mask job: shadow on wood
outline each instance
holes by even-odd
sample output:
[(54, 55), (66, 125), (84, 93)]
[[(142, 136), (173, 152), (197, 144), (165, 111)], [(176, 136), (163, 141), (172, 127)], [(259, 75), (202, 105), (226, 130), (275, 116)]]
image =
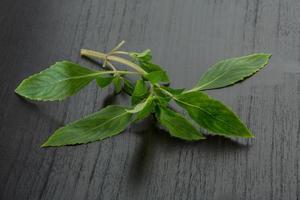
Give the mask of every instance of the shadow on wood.
[(154, 161), (158, 149), (162, 152), (170, 152), (175, 153), (179, 149), (193, 150), (207, 152), (220, 152), (233, 153), (239, 151), (247, 150), (249, 146), (236, 141), (226, 137), (218, 136), (207, 135), (205, 140), (196, 141), (192, 142), (181, 140), (170, 136), (168, 132), (159, 127), (155, 120), (153, 116), (151, 116), (140, 123), (133, 125), (132, 134), (136, 134), (140, 137), (142, 142), (138, 145), (137, 150), (134, 156), (130, 167), (129, 180), (129, 184), (136, 188), (144, 184), (141, 184), (148, 175), (147, 175), (149, 167)]

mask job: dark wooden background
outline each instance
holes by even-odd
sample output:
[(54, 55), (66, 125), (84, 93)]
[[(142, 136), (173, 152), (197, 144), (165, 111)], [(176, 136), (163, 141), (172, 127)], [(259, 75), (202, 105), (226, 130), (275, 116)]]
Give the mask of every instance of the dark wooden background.
[[(10, 200), (17, 199), (131, 199), (218, 199), (222, 200), (245, 199), (300, 199), (300, 140), (299, 136), (300, 92), (300, 0), (166, 0), (162, 1), (146, 0), (30, 0), (23, 1), (11, 0), (1, 0), (0, 5), (0, 188), (0, 199)], [(55, 129), (95, 111), (109, 103), (128, 103), (127, 96), (113, 97), (111, 89), (98, 89), (94, 83), (78, 94), (63, 102), (29, 102), (17, 96), (14, 92), (15, 87), (24, 78), (43, 69), (59, 60), (70, 60), (95, 68), (98, 67), (79, 57), (80, 48), (107, 51), (123, 39), (127, 41), (125, 50), (135, 50), (140, 51), (150, 47), (153, 51), (154, 60), (168, 70), (175, 87), (192, 87), (207, 68), (220, 59), (260, 52), (272, 53), (273, 57), (268, 67), (253, 77), (240, 84), (225, 89), (208, 92), (213, 96), (222, 100), (238, 113), (256, 136), (254, 140), (231, 140), (218, 137), (210, 137), (205, 142), (189, 143), (167, 137), (167, 133), (156, 128), (151, 120), (129, 128), (124, 134), (103, 141), (79, 146), (43, 149), (39, 147)]]

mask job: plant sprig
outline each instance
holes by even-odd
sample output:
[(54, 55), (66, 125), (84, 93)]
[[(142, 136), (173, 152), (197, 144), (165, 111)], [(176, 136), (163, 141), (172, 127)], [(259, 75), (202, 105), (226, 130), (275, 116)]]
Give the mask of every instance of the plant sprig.
[[(93, 70), (68, 61), (58, 62), (46, 69), (23, 80), (20, 85), (16, 88), (15, 92), (24, 97), (33, 100), (47, 101), (62, 100), (76, 93), (95, 79), (98, 86), (102, 88), (114, 83), (116, 93), (123, 91), (131, 96), (131, 106), (111, 105), (106, 107), (101, 110), (72, 123), (57, 130), (42, 146), (59, 146), (89, 143), (111, 137), (122, 132), (131, 124), (139, 121), (153, 114), (159, 123), (169, 132), (171, 136), (185, 140), (192, 141), (205, 139), (205, 135), (200, 131), (200, 127), (206, 129), (212, 134), (233, 137), (253, 138), (254, 136), (233, 111), (219, 101), (214, 99), (202, 91), (206, 90), (227, 87), (252, 75), (265, 66), (268, 62), (271, 56), (270, 54), (260, 53), (221, 61), (212, 66), (200, 79), (196, 86), (188, 90), (184, 89), (176, 89), (161, 83), (170, 83), (169, 78), (165, 70), (160, 66), (152, 62), (151, 50), (148, 49), (140, 53), (136, 52), (127, 52), (119, 50), (124, 43), (124, 40), (108, 53), (103, 53), (85, 49), (80, 52), (82, 56), (102, 60), (104, 70)], [(188, 118), (173, 109), (168, 105), (172, 101), (183, 108), (189, 116)], [(132, 71), (118, 70), (114, 63), (128, 66)], [(134, 82), (128, 79), (127, 75), (133, 75), (139, 78)]]

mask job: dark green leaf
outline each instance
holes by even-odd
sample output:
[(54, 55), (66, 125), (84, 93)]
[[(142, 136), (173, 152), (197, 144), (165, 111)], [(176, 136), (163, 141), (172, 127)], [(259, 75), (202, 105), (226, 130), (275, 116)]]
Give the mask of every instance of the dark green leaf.
[(174, 96), (177, 95), (181, 94), (184, 90), (185, 89), (174, 89), (169, 87), (163, 86), (156, 87), (158, 86), (154, 87), (154, 89), (157, 99), (161, 105), (167, 105), (171, 99), (172, 99), (170, 95), (169, 95), (162, 91), (164, 91), (164, 90), (168, 92), (169, 93)]
[(148, 93), (148, 89), (146, 83), (142, 80), (138, 80), (136, 83), (132, 96), (132, 104), (134, 105), (140, 102), (146, 97)]
[(99, 85), (99, 87), (103, 88), (110, 84), (113, 80), (115, 78), (112, 76), (100, 76), (96, 78), (97, 85)]
[(124, 92), (128, 94), (128, 95), (132, 95), (134, 90), (134, 86), (132, 82), (129, 80), (125, 78), (122, 80), (124, 80), (124, 84), (123, 88)]
[(109, 106), (99, 111), (80, 120), (74, 122), (66, 126), (59, 129), (42, 145), (43, 147), (52, 146), (58, 146), (78, 144), (87, 143), (108, 138), (120, 133), (128, 126), (131, 121), (132, 114), (127, 112), (127, 108), (120, 106)]
[(170, 135), (184, 140), (196, 140), (205, 139), (205, 138), (190, 122), (181, 115), (178, 113), (168, 108), (164, 107), (158, 107), (156, 114), (158, 120), (170, 133)]
[(135, 118), (135, 122), (136, 121), (146, 118), (153, 110), (155, 104), (154, 104), (153, 100), (153, 96), (151, 95), (149, 95), (149, 97), (147, 99), (140, 103), (136, 105), (133, 109), (127, 111), (130, 113), (136, 114)]
[(123, 85), (123, 79), (118, 75), (114, 77), (113, 82), (113, 83), (115, 87), (115, 93), (117, 93), (121, 92)]
[(141, 62), (143, 61), (139, 62), (139, 65), (147, 72), (162, 71), (164, 71), (160, 66), (155, 64), (151, 62)]
[(153, 84), (155, 84), (161, 82), (169, 82), (169, 80), (168, 76), (165, 71), (155, 71), (148, 73), (144, 75), (144, 78), (148, 80)]
[(161, 89), (157, 87), (154, 87), (154, 90), (156, 95), (156, 99), (160, 105), (166, 106), (170, 101), (171, 99), (172, 98), (168, 95), (167, 95), (161, 91)]
[(156, 103), (157, 101), (157, 105), (158, 104), (162, 106), (167, 106), (171, 99), (170, 97), (163, 97), (159, 96), (155, 99), (157, 99)]
[(182, 107), (187, 110), (191, 118), (195, 121), (201, 126), (212, 132), (216, 133), (218, 135), (231, 136), (248, 137), (253, 137), (253, 136), (244, 124), (239, 120), (238, 116), (227, 107), (220, 102), (216, 100), (211, 98), (203, 92), (197, 91), (193, 91), (195, 92), (190, 92), (181, 94), (175, 97), (175, 101)]
[(56, 63), (47, 69), (40, 72), (40, 73), (33, 75), (26, 79), (16, 88), (15, 92), (24, 97), (34, 100), (61, 100), (66, 98), (74, 94), (84, 87), (101, 73), (83, 67), (77, 64), (66, 61)]
[(231, 85), (248, 77), (252, 75), (265, 66), (268, 62), (271, 55), (269, 54), (259, 53), (261, 54), (254, 54), (242, 57), (234, 58), (229, 59), (221, 61), (212, 66), (201, 78), (194, 89), (192, 89), (193, 91), (197, 90), (201, 90), (214, 89), (224, 87)]
[(149, 100), (148, 100), (145, 104), (144, 108), (139, 112), (137, 113), (135, 117), (135, 121), (138, 121), (143, 119), (149, 116), (153, 111), (155, 105), (153, 101), (153, 99)]

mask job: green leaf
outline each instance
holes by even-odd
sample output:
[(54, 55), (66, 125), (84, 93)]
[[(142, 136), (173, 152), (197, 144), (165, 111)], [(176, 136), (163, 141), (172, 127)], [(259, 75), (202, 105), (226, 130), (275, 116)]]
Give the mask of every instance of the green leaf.
[(229, 59), (221, 61), (212, 66), (200, 79), (195, 88), (191, 89), (194, 91), (199, 90), (203, 90), (220, 88), (225, 87), (231, 85), (248, 77), (252, 75), (258, 71), (265, 66), (268, 62), (271, 54), (258, 53), (260, 54), (254, 54), (242, 57), (234, 58)]
[(116, 75), (112, 81), (115, 87), (115, 93), (120, 93), (122, 89), (123, 85), (123, 80), (118, 74), (117, 77)]
[(155, 84), (161, 82), (169, 82), (169, 80), (168, 76), (165, 71), (155, 71), (148, 73), (144, 75), (144, 78), (148, 80), (153, 84)]
[(162, 88), (165, 90), (166, 90), (173, 95), (178, 95), (182, 93), (185, 89), (176, 89), (169, 87), (163, 86), (159, 86)]
[(80, 120), (74, 122), (66, 126), (59, 129), (42, 145), (43, 147), (54, 146), (58, 146), (78, 144), (82, 144), (104, 139), (116, 135), (125, 130), (131, 121), (132, 114), (127, 112), (127, 108), (125, 107), (113, 105), (114, 106), (109, 106), (99, 111)]
[[(158, 87), (154, 87), (154, 89), (156, 96), (157, 103), (163, 106), (165, 106), (169, 103), (172, 98), (168, 95), (162, 92), (162, 90)], [(162, 87), (161, 85), (160, 87)]]
[(128, 95), (132, 95), (134, 90), (134, 86), (132, 82), (129, 80), (125, 78), (122, 80), (124, 80), (124, 84), (123, 88), (124, 92), (128, 94)]
[(160, 87), (155, 86), (154, 89), (156, 96), (157, 101), (158, 99), (159, 104), (166, 106), (170, 101), (172, 99), (170, 95), (169, 95), (162, 91), (164, 91), (164, 90), (168, 92), (169, 93), (174, 96), (177, 95), (181, 94), (185, 89), (176, 89), (165, 86), (158, 86)]
[(112, 76), (100, 76), (96, 78), (97, 85), (102, 88), (106, 87), (108, 85), (113, 81), (114, 77)]
[(150, 95), (149, 96), (147, 99), (140, 103), (136, 105), (133, 109), (127, 110), (129, 113), (136, 114), (135, 119), (135, 121), (138, 121), (147, 117), (153, 110), (155, 103), (154, 105), (153, 97), (154, 96)]
[(153, 99), (146, 101), (144, 106), (142, 110), (139, 110), (141, 111), (137, 113), (135, 117), (135, 121), (138, 121), (143, 119), (149, 116), (153, 111), (155, 105), (153, 101)]
[(152, 50), (148, 49), (143, 52), (139, 53), (135, 52), (131, 52), (129, 55), (136, 61), (134, 62), (138, 62), (141, 68), (142, 68), (147, 72), (160, 71), (164, 71), (160, 66), (153, 63), (152, 62), (152, 58), (151, 51)]
[(141, 67), (147, 72), (161, 71), (165, 71), (160, 66), (155, 64), (151, 62), (146, 62), (140, 61), (139, 63), (140, 67)]
[(249, 138), (254, 137), (247, 128), (240, 120), (237, 115), (233, 112), (227, 107), (220, 102), (210, 97), (204, 93), (199, 91), (195, 91), (191, 92), (185, 93), (175, 96), (174, 100), (182, 107), (187, 111), (191, 118), (195, 121), (201, 126), (214, 133), (218, 135), (229, 136), (236, 136)]
[(146, 49), (146, 50), (140, 53), (136, 52), (131, 52), (129, 55), (136, 60), (140, 62), (148, 62), (152, 60), (151, 50), (150, 49)]
[(148, 89), (146, 83), (142, 80), (137, 80), (132, 96), (132, 104), (134, 105), (140, 102), (146, 97), (148, 93)]
[(26, 79), (22, 81), (20, 85), (16, 88), (15, 92), (20, 95), (33, 100), (51, 100), (49, 101), (57, 100), (61, 100), (73, 95), (93, 80), (93, 79), (101, 74), (101, 72), (97, 72), (73, 63), (66, 61), (56, 63), (47, 69), (40, 72), (40, 73), (33, 75)]
[(158, 120), (161, 124), (164, 127), (168, 130), (171, 136), (179, 138), (185, 140), (191, 140), (189, 141), (196, 140), (205, 139), (205, 138), (190, 122), (181, 115), (178, 113), (168, 108), (164, 107), (157, 107), (156, 116)]

